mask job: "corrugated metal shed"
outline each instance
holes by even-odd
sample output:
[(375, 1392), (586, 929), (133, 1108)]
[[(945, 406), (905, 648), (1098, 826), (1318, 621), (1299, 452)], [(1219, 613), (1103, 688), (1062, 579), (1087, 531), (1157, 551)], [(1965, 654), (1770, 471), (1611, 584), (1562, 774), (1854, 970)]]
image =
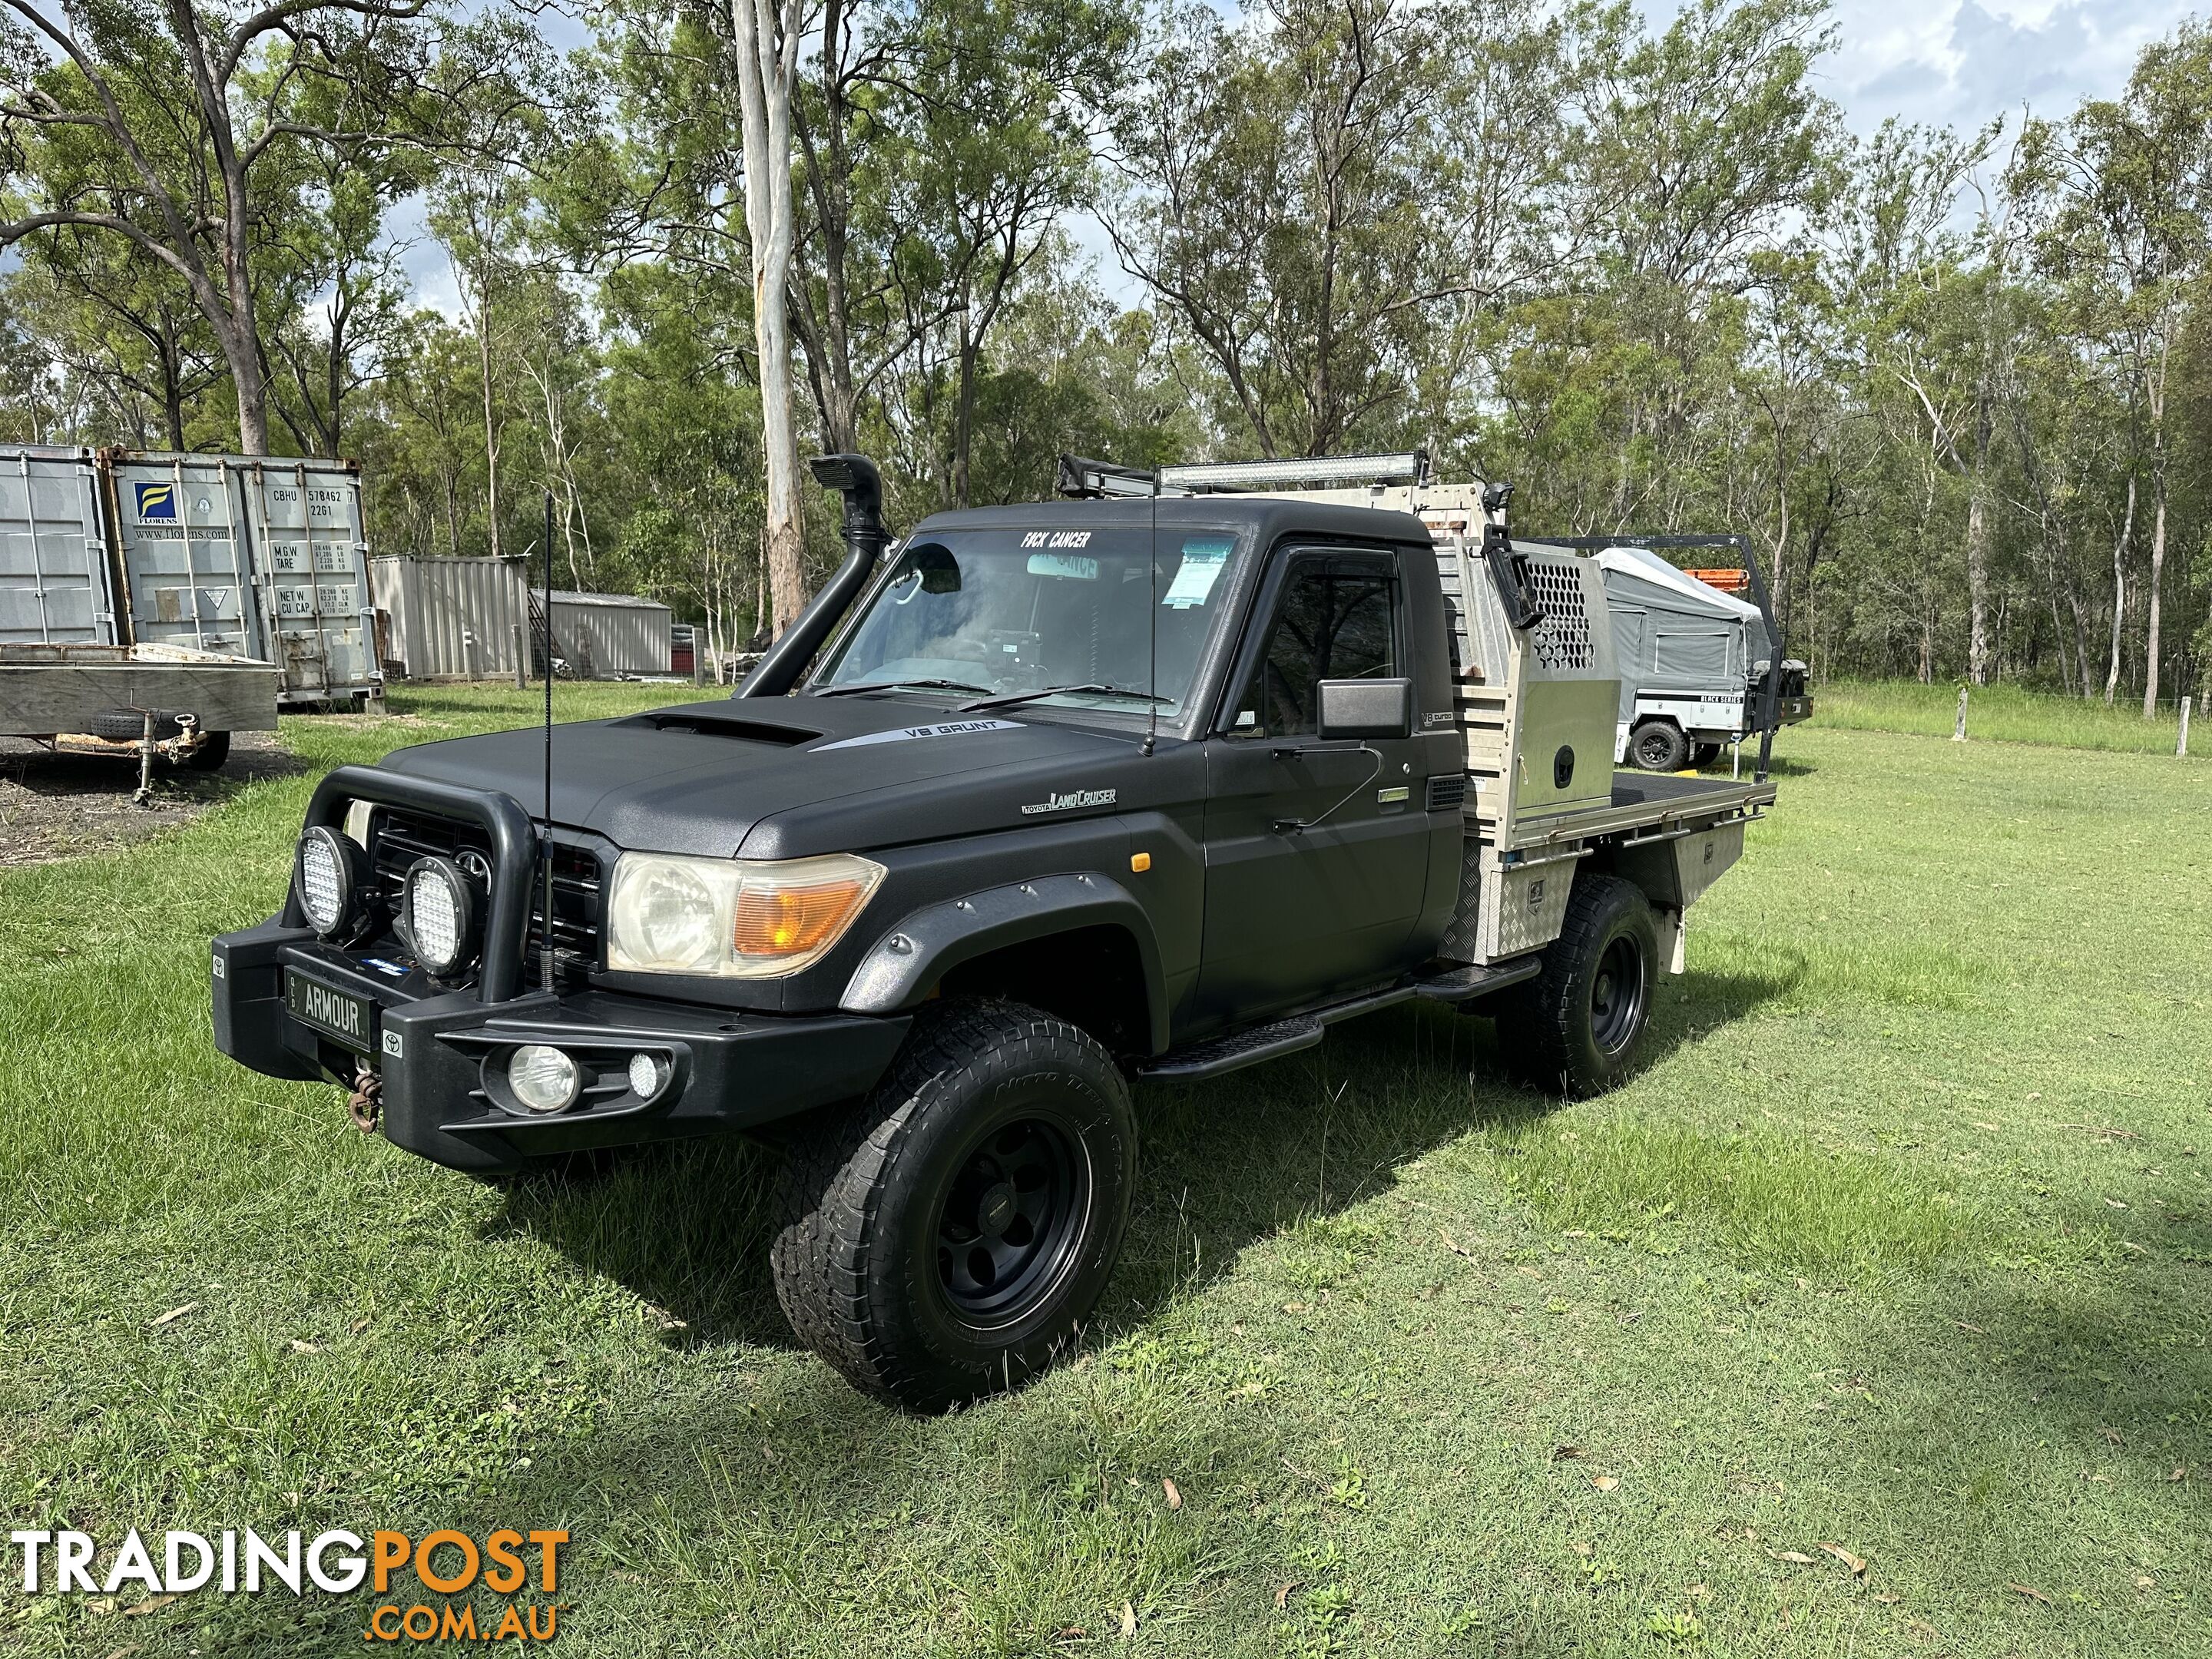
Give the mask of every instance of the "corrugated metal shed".
[[(506, 678), (517, 670), (518, 630), (533, 629), (529, 573), (521, 558), (392, 557), (373, 560), (372, 580), (377, 607), (386, 616), (386, 653), (410, 679)], [(666, 675), (671, 672), (672, 612), (660, 602), (629, 596), (556, 591), (552, 598), (555, 650), (571, 674), (594, 678), (630, 674)], [(535, 649), (525, 638), (525, 672), (537, 672)]]
[(372, 561), (372, 582), (377, 606), (386, 617), (386, 651), (410, 679), (459, 679), (510, 677), (517, 671), (517, 630), (529, 626), (522, 560), (459, 557), (408, 558), (387, 556)]
[(665, 675), (671, 672), (672, 613), (669, 606), (654, 600), (632, 596), (556, 592), (553, 594), (553, 629), (558, 652), (568, 661), (570, 672), (584, 677), (607, 678), (623, 674)]

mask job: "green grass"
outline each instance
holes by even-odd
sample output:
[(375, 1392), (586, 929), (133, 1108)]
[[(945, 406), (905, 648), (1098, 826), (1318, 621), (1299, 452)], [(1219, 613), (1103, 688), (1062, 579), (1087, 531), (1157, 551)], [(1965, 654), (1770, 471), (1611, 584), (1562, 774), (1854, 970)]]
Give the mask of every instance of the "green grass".
[[(2177, 742), (2178, 704), (2168, 702), (2149, 720), (2142, 716), (2140, 697), (2119, 697), (2115, 706), (2001, 684), (1970, 690), (1967, 728), (1969, 741), (1995, 741), (2173, 757)], [(1954, 683), (1923, 684), (1911, 680), (1847, 681), (1826, 682), (1815, 688), (1814, 724), (1831, 727), (1951, 737), (1954, 728), (1960, 686)], [(2200, 719), (2192, 718), (2192, 759), (2202, 759), (2212, 748)]]
[[(1650, 1069), (1608, 1099), (1560, 1106), (1502, 1083), (1485, 1023), (1402, 1008), (1335, 1030), (1323, 1048), (1202, 1087), (1144, 1091), (1147, 1172), (1127, 1251), (1085, 1355), (1013, 1396), (927, 1421), (858, 1399), (790, 1341), (765, 1285), (767, 1162), (737, 1144), (656, 1152), (592, 1183), (483, 1187), (353, 1133), (334, 1091), (256, 1079), (216, 1056), (207, 1038), (204, 939), (274, 907), (313, 772), (257, 784), (161, 843), (0, 876), (0, 1501), (11, 1526), (568, 1526), (568, 1650), (598, 1655), (1103, 1654), (2127, 1656), (2212, 1653), (2212, 1407), (2208, 846), (2202, 773), (2164, 759), (1814, 727), (1789, 733), (1783, 800), (1692, 920), (1689, 975), (1663, 988)], [(0, 1649), (33, 1656), (360, 1653), (364, 1599), (194, 1596), (141, 1619), (14, 1593), (0, 1597)], [(403, 741), (529, 718), (528, 696), (450, 691), (398, 700), (404, 722), (291, 721), (286, 739), (315, 768)], [(565, 711), (657, 702), (636, 689), (562, 689)], [(1832, 1541), (1869, 1562), (1862, 1579), (1819, 1547)]]

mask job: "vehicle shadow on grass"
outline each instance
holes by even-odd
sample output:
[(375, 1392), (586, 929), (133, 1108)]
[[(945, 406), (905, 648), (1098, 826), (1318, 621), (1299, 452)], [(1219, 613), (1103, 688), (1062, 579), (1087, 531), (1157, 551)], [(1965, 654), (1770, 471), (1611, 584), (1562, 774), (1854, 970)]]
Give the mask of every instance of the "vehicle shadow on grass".
[[(1560, 1097), (1516, 1082), (1501, 1055), (1493, 1019), (1413, 1003), (1333, 1028), (1322, 1047), (1207, 1084), (1141, 1088), (1137, 1100), (1145, 1133), (1145, 1169), (1121, 1263), (1099, 1312), (1100, 1334), (1109, 1338), (1139, 1327), (1170, 1297), (1191, 1292), (1233, 1270), (1243, 1249), (1300, 1223), (1339, 1213), (1393, 1184), (1399, 1166), (1474, 1131), (1513, 1130), (1539, 1121), (1562, 1104)], [(1796, 975), (1791, 969), (1776, 975), (1699, 972), (1663, 981), (1642, 1057), (1646, 1069), (1787, 991)]]
[[(1405, 1005), (1333, 1028), (1322, 1047), (1206, 1084), (1138, 1085), (1142, 1162), (1127, 1238), (1089, 1337), (1105, 1342), (1139, 1328), (1166, 1303), (1231, 1272), (1245, 1247), (1301, 1221), (1338, 1212), (1390, 1184), (1396, 1166), (1474, 1130), (1524, 1125), (1548, 1113), (1559, 1102), (1511, 1081), (1500, 1060), (1492, 1022), (1432, 1005)], [(533, 1176), (513, 1184), (493, 1231), (526, 1233), (589, 1270), (617, 1279), (663, 1314), (670, 1342), (797, 1346), (773, 1295), (768, 1255), (777, 1228), (777, 1151), (734, 1139), (640, 1149), (585, 1173)], [(1787, 990), (1794, 972), (1771, 975), (1698, 973), (1662, 981), (1646, 1043), (1646, 1063), (1654, 1064)]]

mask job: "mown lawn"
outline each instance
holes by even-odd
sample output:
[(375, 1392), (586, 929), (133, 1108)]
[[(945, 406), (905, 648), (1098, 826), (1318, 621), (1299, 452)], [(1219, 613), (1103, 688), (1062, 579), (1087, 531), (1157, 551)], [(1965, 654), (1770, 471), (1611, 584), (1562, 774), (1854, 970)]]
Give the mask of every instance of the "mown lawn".
[[(2177, 746), (2179, 703), (2170, 699), (2150, 720), (2142, 717), (2140, 696), (2120, 696), (2110, 708), (2100, 697), (2086, 700), (2007, 684), (1969, 689), (1968, 741), (1996, 741), (2173, 756)], [(1908, 680), (1868, 682), (1845, 680), (1814, 685), (1814, 724), (1842, 728), (1897, 732), (1949, 738), (1954, 731), (1960, 687), (1955, 684), (1923, 684)], [(2212, 731), (2200, 706), (2192, 710), (2191, 759), (2212, 754)]]
[[(346, 1127), (336, 1091), (259, 1079), (216, 1057), (207, 1036), (204, 939), (275, 906), (310, 775), (258, 783), (168, 841), (0, 877), (0, 1502), (9, 1526), (569, 1528), (562, 1644), (589, 1655), (1243, 1654), (2136, 1656), (2212, 1651), (2212, 1164), (2208, 773), (2167, 759), (1813, 727), (1788, 733), (1782, 804), (1694, 920), (1687, 980), (1669, 983), (1650, 1070), (1607, 1101), (1560, 1107), (1500, 1082), (1485, 1023), (1400, 1009), (1334, 1031), (1323, 1048), (1200, 1089), (1146, 1091), (1147, 1194), (1093, 1352), (1013, 1397), (925, 1421), (858, 1399), (790, 1342), (765, 1285), (765, 1160), (734, 1145), (641, 1158), (593, 1184), (494, 1189), (418, 1162)], [(0, 1646), (31, 1655), (361, 1653), (366, 1599), (192, 1596), (141, 1619), (0, 1591)], [(526, 696), (452, 692), (402, 699), (400, 723), (291, 722), (287, 738), (314, 767), (465, 726), (526, 719)], [(638, 690), (562, 690), (574, 713), (655, 702)]]

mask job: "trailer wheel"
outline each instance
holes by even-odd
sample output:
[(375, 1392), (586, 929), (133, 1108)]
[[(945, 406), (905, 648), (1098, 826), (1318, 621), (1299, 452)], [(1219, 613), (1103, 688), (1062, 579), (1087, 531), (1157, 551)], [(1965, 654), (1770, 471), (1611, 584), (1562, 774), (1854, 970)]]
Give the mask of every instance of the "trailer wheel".
[(1719, 743), (1698, 742), (1692, 746), (1688, 763), (1692, 768), (1700, 769), (1715, 763), (1721, 754), (1724, 746)]
[(1683, 769), (1687, 752), (1687, 741), (1681, 731), (1669, 721), (1649, 719), (1632, 730), (1628, 744), (1629, 758), (1637, 768), (1650, 772), (1670, 773)]
[(1541, 969), (1496, 1017), (1499, 1039), (1514, 1071), (1531, 1085), (1578, 1098), (1604, 1093), (1632, 1072), (1646, 1029), (1657, 968), (1656, 931), (1650, 907), (1640, 890), (1620, 878), (1592, 874), (1574, 882), (1560, 935), (1543, 951)]
[(1032, 1009), (1000, 1000), (938, 1003), (918, 1018), (905, 1047), (868, 1102), (805, 1134), (791, 1149), (784, 1176), (785, 1222), (770, 1254), (778, 1298), (796, 1334), (858, 1388), (920, 1411), (935, 1411), (1013, 1385), (1068, 1350), (1100, 1295), (1121, 1248), (1135, 1179), (1136, 1127), (1127, 1081), (1103, 1048), (1074, 1026)]

